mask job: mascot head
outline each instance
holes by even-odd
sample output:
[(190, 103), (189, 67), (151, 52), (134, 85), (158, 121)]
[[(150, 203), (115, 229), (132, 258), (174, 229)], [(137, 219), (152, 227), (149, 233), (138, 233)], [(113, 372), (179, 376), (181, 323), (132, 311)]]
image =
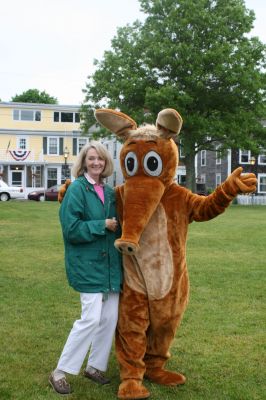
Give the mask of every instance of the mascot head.
[(116, 241), (115, 245), (121, 251), (128, 254), (134, 254), (138, 249), (139, 238), (161, 200), (163, 195), (169, 186), (173, 181), (178, 163), (178, 150), (173, 138), (179, 134), (182, 124), (182, 118), (176, 110), (172, 109), (164, 109), (157, 115), (156, 125), (145, 125), (138, 127), (135, 121), (123, 113), (108, 109), (99, 109), (95, 111), (95, 116), (98, 122), (115, 134), (124, 141), (120, 154), (120, 159), (121, 167), (125, 180), (125, 184), (123, 187), (123, 210), (122, 237)]

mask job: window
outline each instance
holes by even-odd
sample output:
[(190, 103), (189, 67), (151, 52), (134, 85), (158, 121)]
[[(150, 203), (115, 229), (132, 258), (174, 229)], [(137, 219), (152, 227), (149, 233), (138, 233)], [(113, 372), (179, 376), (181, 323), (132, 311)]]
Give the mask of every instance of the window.
[(266, 174), (258, 174), (258, 193), (266, 193)]
[(117, 143), (116, 139), (113, 143), (113, 158), (114, 160), (117, 159)]
[(20, 170), (16, 170), (18, 171), (11, 171), (11, 185), (14, 186), (21, 186), (22, 184), (22, 171)]
[(200, 175), (196, 178), (197, 185), (198, 184), (205, 184), (206, 182), (206, 174), (202, 174)]
[(58, 155), (59, 153), (59, 138), (49, 137), (48, 138), (48, 155)]
[(113, 174), (113, 186), (116, 186), (116, 171), (114, 171)]
[(201, 166), (206, 166), (206, 150), (202, 150), (201, 153)]
[(178, 175), (178, 183), (182, 186), (186, 186), (186, 175)]
[(49, 187), (53, 186), (57, 184), (57, 168), (47, 168), (47, 188), (51, 188)]
[(217, 174), (216, 175), (216, 187), (220, 185), (221, 183), (221, 174), (219, 173)]
[(200, 176), (200, 180), (199, 183), (205, 184), (206, 182), (206, 175), (205, 174), (201, 174)]
[(79, 113), (71, 112), (54, 112), (54, 122), (74, 123), (79, 123), (80, 121), (80, 117)]
[(221, 153), (219, 149), (220, 149), (221, 145), (219, 144), (217, 145), (216, 146), (216, 165), (220, 165), (221, 163)]
[(42, 167), (40, 166), (36, 166), (35, 173), (35, 187), (41, 187), (42, 185)]
[(21, 112), (20, 119), (24, 121), (33, 121), (34, 117), (33, 111), (27, 110), (21, 110)]
[(85, 145), (88, 143), (88, 138), (85, 137), (79, 138), (74, 137), (72, 143), (72, 154), (75, 156), (79, 153), (84, 146)]
[(196, 180), (196, 193), (199, 194), (206, 194), (206, 176), (205, 174), (201, 174)]
[(17, 142), (17, 149), (22, 150), (26, 150), (27, 148), (27, 138), (25, 137), (18, 137)]
[(182, 143), (182, 141), (180, 138), (178, 149), (179, 147), (179, 156), (180, 158), (184, 158), (185, 156), (184, 151), (184, 147)]
[(36, 188), (42, 187), (43, 170), (43, 166), (37, 165), (26, 166), (26, 185), (29, 186)]
[(15, 109), (17, 110), (13, 110), (13, 118), (14, 120), (27, 121), (41, 121), (41, 111), (33, 110), (19, 110)]
[(265, 150), (261, 150), (261, 152), (258, 157), (258, 164), (261, 165), (266, 165), (266, 148)]
[(78, 153), (80, 152), (83, 146), (87, 144), (87, 138), (79, 138), (78, 141)]
[(20, 114), (19, 110), (13, 110), (13, 120), (19, 120), (20, 118)]
[(59, 112), (54, 112), (54, 122), (59, 122)]
[(61, 122), (73, 122), (73, 115), (75, 114), (71, 113), (63, 112), (61, 114)]
[(66, 179), (69, 179), (71, 174), (70, 171), (69, 165), (68, 164), (64, 164), (63, 166), (62, 164), (61, 171), (61, 184), (65, 183)]
[(248, 150), (240, 150), (239, 153), (239, 164), (249, 164), (250, 156), (251, 156), (251, 152)]

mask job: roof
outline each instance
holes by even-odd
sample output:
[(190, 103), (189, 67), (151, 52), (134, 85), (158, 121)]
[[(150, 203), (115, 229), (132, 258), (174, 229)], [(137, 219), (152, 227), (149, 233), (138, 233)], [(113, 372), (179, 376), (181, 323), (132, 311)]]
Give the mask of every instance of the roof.
[(33, 110), (39, 109), (48, 110), (59, 111), (63, 111), (78, 112), (80, 109), (81, 105), (69, 105), (49, 104), (31, 103), (13, 102), (0, 102), (0, 108), (16, 108), (22, 109), (20, 108), (27, 109), (35, 109)]

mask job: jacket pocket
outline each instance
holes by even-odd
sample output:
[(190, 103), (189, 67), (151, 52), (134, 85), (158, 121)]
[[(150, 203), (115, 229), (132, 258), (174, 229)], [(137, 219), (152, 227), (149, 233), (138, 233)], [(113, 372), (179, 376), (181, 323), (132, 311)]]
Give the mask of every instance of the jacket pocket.
[(85, 284), (104, 288), (108, 281), (108, 270), (105, 256), (102, 251), (96, 252), (90, 256), (89, 254), (84, 254), (78, 255), (71, 257), (72, 270), (75, 277), (75, 281), (79, 284)]

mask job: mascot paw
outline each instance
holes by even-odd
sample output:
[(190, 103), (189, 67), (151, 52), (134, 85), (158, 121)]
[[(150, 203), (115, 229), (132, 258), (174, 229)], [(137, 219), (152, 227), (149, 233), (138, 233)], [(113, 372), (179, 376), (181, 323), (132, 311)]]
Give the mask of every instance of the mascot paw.
[(118, 398), (123, 400), (130, 399), (128, 400), (139, 399), (145, 399), (149, 397), (150, 395), (149, 391), (143, 386), (141, 380), (131, 379), (127, 379), (122, 382), (119, 387), (118, 394)]
[(147, 379), (158, 384), (169, 386), (175, 386), (184, 384), (186, 380), (185, 376), (179, 373), (177, 373), (161, 369), (162, 368), (155, 368), (151, 369), (147, 369), (145, 376)]

